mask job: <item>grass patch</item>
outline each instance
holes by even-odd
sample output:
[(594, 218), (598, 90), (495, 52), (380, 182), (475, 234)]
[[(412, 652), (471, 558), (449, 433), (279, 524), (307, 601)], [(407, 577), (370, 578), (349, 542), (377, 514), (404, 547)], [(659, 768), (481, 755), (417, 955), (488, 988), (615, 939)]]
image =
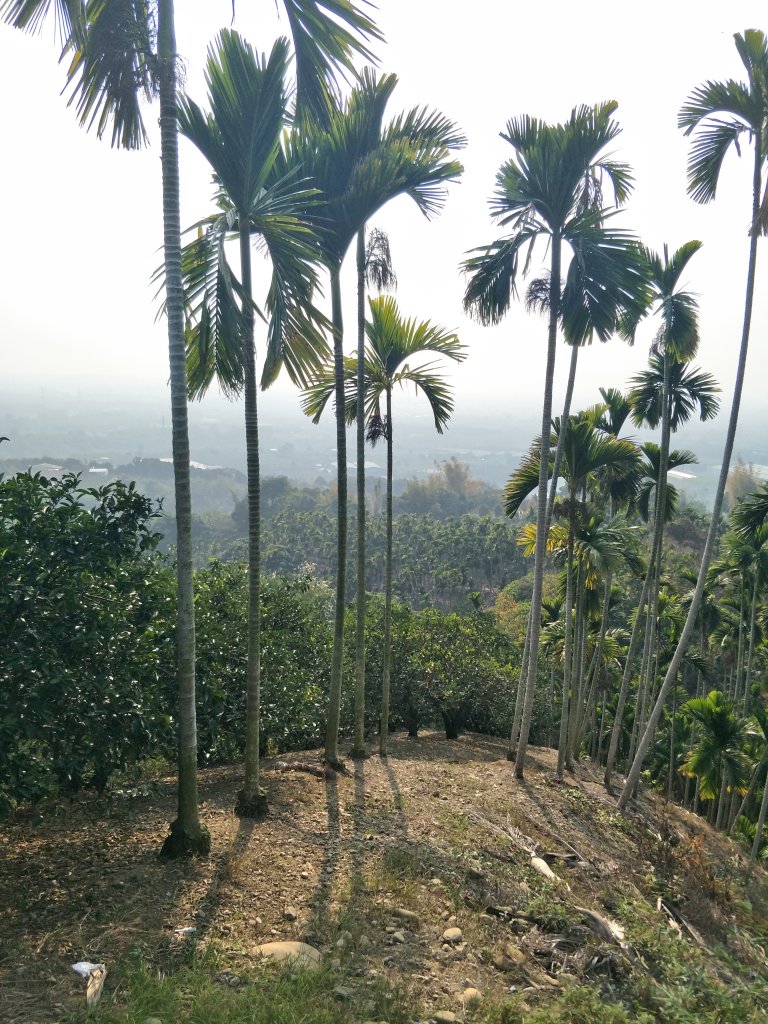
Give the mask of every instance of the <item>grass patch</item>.
[(247, 974), (222, 972), (220, 963), (211, 955), (205, 955), (171, 972), (162, 971), (144, 962), (130, 969), (120, 978), (112, 996), (105, 995), (95, 1011), (82, 1010), (64, 1019), (69, 1023), (142, 1024), (149, 1018), (155, 1018), (165, 1024), (357, 1024), (364, 1019), (386, 1020), (393, 1024), (405, 1024), (409, 1020), (404, 994), (379, 979), (348, 978), (337, 971), (322, 969), (311, 972), (255, 968)]

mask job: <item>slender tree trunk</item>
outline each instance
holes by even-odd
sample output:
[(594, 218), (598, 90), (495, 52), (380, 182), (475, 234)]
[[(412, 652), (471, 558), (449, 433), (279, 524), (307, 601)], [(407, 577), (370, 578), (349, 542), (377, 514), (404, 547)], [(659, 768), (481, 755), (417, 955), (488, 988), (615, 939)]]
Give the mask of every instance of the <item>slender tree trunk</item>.
[(387, 756), (389, 724), (391, 649), (392, 569), (392, 534), (393, 512), (392, 492), (393, 474), (393, 445), (391, 388), (386, 389), (386, 403), (387, 480), (386, 491), (386, 553), (385, 586), (384, 641), (383, 663), (382, 704), (379, 751), (381, 756)]
[(715, 827), (718, 831), (722, 830), (725, 818), (725, 812), (727, 804), (727, 780), (724, 772), (721, 784), (720, 791), (717, 803), (717, 814), (715, 823)]
[(631, 794), (636, 785), (668, 692), (675, 679), (694, 629), (706, 582), (706, 577), (714, 552), (726, 483), (732, 455), (746, 367), (754, 292), (758, 234), (755, 226), (761, 198), (761, 176), (762, 156), (759, 139), (755, 139), (756, 150), (753, 183), (753, 201), (747, 281), (743, 326), (734, 392), (723, 457), (710, 523), (696, 586), (684, 627), (669, 666), (655, 706), (618, 802), (619, 809), (625, 809)]
[(551, 240), (551, 266), (548, 339), (542, 419), (537, 515), (537, 532), (535, 552), (533, 590), (531, 603), (530, 642), (530, 653), (515, 773), (518, 780), (523, 778), (537, 680), (544, 568), (546, 552), (546, 532), (547, 488), (552, 410), (552, 397), (560, 301), (561, 239), (559, 233), (553, 233)]
[(195, 691), (195, 634), (193, 580), (191, 497), (181, 256), (176, 75), (176, 49), (172, 0), (160, 0), (158, 7), (158, 40), (164, 252), (172, 414), (172, 444), (177, 530), (177, 569), (178, 599), (176, 644), (179, 693), (179, 758), (177, 819), (170, 825), (170, 834), (163, 843), (161, 856), (168, 858), (193, 855), (207, 855), (210, 849), (210, 835), (199, 819), (197, 789), (197, 745)]
[(672, 696), (673, 700), (672, 707), (672, 713), (670, 723), (670, 746), (668, 770), (667, 790), (666, 795), (667, 801), (671, 801), (673, 797), (673, 790), (675, 774), (676, 757), (675, 756), (675, 729), (677, 709), (676, 702), (676, 690), (673, 690)]
[(626, 703), (629, 692), (633, 665), (642, 632), (641, 623), (650, 588), (650, 576), (647, 571), (645, 578), (627, 652), (608, 751), (604, 776), (604, 787), (611, 792), (611, 780), (617, 756)]
[(511, 733), (507, 756), (507, 761), (515, 761), (516, 757), (523, 711), (528, 664), (530, 653), (530, 626), (531, 620), (529, 611), (528, 625), (526, 633), (515, 700)]
[(580, 739), (580, 729), (582, 714), (586, 715), (588, 706), (585, 702), (584, 681), (584, 667), (586, 644), (585, 594), (583, 572), (583, 567), (579, 564), (577, 575), (576, 605), (573, 653), (572, 688), (573, 697), (569, 716), (568, 745), (566, 755), (566, 762), (570, 770), (579, 759)]
[(563, 450), (568, 430), (570, 411), (580, 348), (575, 344), (571, 348), (571, 357), (569, 367), (569, 371), (557, 445), (553, 462), (552, 478), (551, 478), (547, 504), (546, 521), (548, 534), (553, 512), (554, 503), (556, 496)]
[(750, 628), (746, 669), (743, 714), (748, 716), (751, 701), (752, 675), (756, 630), (756, 615), (758, 600), (759, 566), (756, 565), (752, 591), (750, 615)]
[(591, 705), (593, 696), (597, 691), (597, 682), (600, 672), (602, 657), (610, 610), (610, 599), (613, 573), (609, 571), (606, 576), (604, 586), (603, 605), (601, 615), (601, 621), (597, 644), (593, 653), (589, 670), (587, 676), (587, 700), (578, 731), (579, 742), (584, 735), (586, 724), (586, 716)]
[(356, 607), (355, 658), (355, 717), (353, 747), (349, 755), (355, 757), (365, 757), (367, 753), (365, 746), (365, 630), (366, 608), (366, 536), (365, 523), (366, 515), (365, 492), (365, 404), (363, 399), (365, 388), (365, 227), (361, 227), (357, 236), (357, 364), (357, 393), (358, 397), (356, 421), (357, 501), (357, 584)]
[(575, 494), (571, 488), (569, 496), (569, 524), (566, 572), (565, 628), (563, 670), (563, 683), (560, 728), (558, 746), (557, 777), (562, 781), (568, 753), (568, 731), (570, 708), (573, 697), (572, 688), (572, 676), (573, 588), (573, 562), (575, 519), (574, 510)]
[(325, 761), (333, 766), (341, 766), (339, 751), (339, 727), (343, 670), (346, 579), (347, 515), (347, 470), (343, 349), (343, 323), (340, 280), (340, 266), (335, 263), (331, 270), (332, 314), (334, 349), (337, 472), (337, 554), (333, 650), (325, 749)]
[(759, 852), (763, 831), (768, 813), (768, 777), (763, 790), (763, 795), (756, 825), (755, 837), (751, 851), (749, 864), (752, 868), (757, 860)]
[(259, 818), (267, 812), (266, 794), (260, 788), (260, 584), (261, 580), (260, 549), (261, 520), (260, 513), (260, 468), (258, 422), (256, 364), (254, 345), (254, 323), (252, 303), (252, 279), (249, 222), (247, 210), (239, 210), (238, 215), (242, 287), (244, 292), (243, 307), (244, 336), (243, 341), (245, 372), (245, 418), (248, 524), (248, 639), (246, 678), (246, 696), (245, 774), (243, 787), (236, 797), (235, 813), (242, 818)]
[(642, 716), (640, 708), (648, 689), (647, 659), (649, 654), (650, 633), (656, 634), (652, 625), (656, 620), (661, 551), (666, 503), (666, 483), (670, 438), (670, 378), (671, 368), (668, 351), (665, 345), (662, 393), (662, 430), (654, 512), (651, 552), (626, 660), (604, 777), (604, 786), (610, 791), (612, 774), (614, 769), (633, 663), (642, 630), (643, 614), (647, 601), (649, 605), (643, 657), (639, 679), (635, 717), (631, 741), (630, 762), (633, 758), (635, 741), (638, 735)]
[[(571, 349), (571, 358), (557, 447), (555, 453), (547, 503), (546, 520), (546, 534), (549, 532), (559, 477), (559, 472), (569, 417), (579, 353), (579, 346), (573, 345)], [(513, 722), (507, 756), (507, 760), (512, 761), (516, 759), (524, 701), (525, 686), (523, 684), (527, 678), (530, 650), (531, 612), (529, 616), (513, 717)]]
[[(740, 816), (745, 814), (750, 800), (753, 796), (758, 784), (760, 775), (763, 770), (768, 764), (768, 742), (760, 760), (753, 770), (748, 790), (744, 796), (731, 825), (731, 829)], [(768, 775), (765, 780), (768, 781)]]

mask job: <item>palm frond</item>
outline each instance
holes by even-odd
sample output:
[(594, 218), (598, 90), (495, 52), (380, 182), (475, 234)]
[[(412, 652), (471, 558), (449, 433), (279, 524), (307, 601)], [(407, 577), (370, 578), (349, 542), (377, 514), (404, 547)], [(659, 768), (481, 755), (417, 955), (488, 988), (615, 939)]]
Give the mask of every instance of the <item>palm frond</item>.
[(372, 6), (365, 1), (354, 3), (350, 0), (283, 0), (290, 27), (296, 59), (297, 101), (300, 113), (305, 113), (323, 125), (327, 123), (330, 109), (338, 99), (339, 89), (335, 74), (336, 70), (353, 73), (357, 58), (375, 64), (375, 56), (368, 46), (369, 41), (382, 41), (383, 35), (365, 11)]

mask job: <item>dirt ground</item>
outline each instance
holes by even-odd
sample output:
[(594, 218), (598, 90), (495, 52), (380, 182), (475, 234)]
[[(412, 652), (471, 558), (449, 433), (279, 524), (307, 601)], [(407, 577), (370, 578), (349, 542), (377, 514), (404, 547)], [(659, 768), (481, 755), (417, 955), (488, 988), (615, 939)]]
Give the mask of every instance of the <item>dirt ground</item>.
[[(436, 733), (415, 740), (393, 735), (390, 757), (348, 762), (348, 773), (327, 779), (264, 762), (270, 814), (260, 822), (240, 822), (231, 811), (240, 771), (234, 765), (200, 772), (201, 814), (212, 836), (212, 856), (207, 860), (167, 864), (156, 857), (174, 812), (174, 780), (164, 778), (150, 796), (78, 797), (75, 801), (26, 811), (0, 831), (0, 1021), (24, 1024), (54, 1021), (83, 1001), (83, 986), (70, 967), (80, 959), (108, 964), (107, 988), (119, 984), (120, 966), (133, 956), (167, 964), (188, 943), (212, 947), (233, 974), (253, 966), (255, 946), (279, 938), (311, 942), (339, 969), (353, 958), (360, 984), (382, 975), (405, 985), (424, 1018), (439, 1008), (464, 1017), (466, 989), (477, 988), (487, 1000), (515, 989), (529, 993), (532, 1002), (586, 970), (620, 973), (626, 950), (596, 933), (586, 914), (574, 924), (573, 910), (594, 912), (607, 921), (630, 893), (641, 893), (650, 905), (656, 890), (685, 911), (685, 923), (706, 941), (721, 941), (736, 913), (728, 892), (728, 871), (744, 868), (738, 849), (698, 819), (648, 794), (628, 817), (620, 816), (587, 762), (561, 786), (554, 779), (554, 752), (532, 748), (525, 783), (516, 783), (502, 740), (475, 735), (448, 742)], [(547, 854), (558, 881), (547, 881), (531, 865), (530, 853)], [(319, 764), (319, 752), (287, 755), (284, 761)], [(768, 970), (759, 950), (752, 952), (754, 970)], [(443, 932), (455, 926), (462, 931), (458, 940), (444, 941)], [(186, 937), (175, 929), (194, 928)]]

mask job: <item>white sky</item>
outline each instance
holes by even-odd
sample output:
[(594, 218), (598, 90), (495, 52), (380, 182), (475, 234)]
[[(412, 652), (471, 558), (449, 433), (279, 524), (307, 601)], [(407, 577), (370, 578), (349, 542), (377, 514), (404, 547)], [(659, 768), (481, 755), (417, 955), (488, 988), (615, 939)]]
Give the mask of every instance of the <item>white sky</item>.
[[(418, 104), (437, 108), (454, 119), (468, 135), (463, 181), (451, 188), (444, 214), (428, 224), (409, 201), (401, 198), (372, 222), (389, 231), (399, 284), (401, 310), (457, 329), (471, 351), (467, 362), (451, 372), (457, 391), (457, 411), (477, 402), (523, 408), (538, 402), (543, 379), (545, 323), (516, 308), (499, 328), (484, 328), (467, 321), (460, 308), (464, 285), (457, 268), (466, 251), (498, 236), (487, 213), (496, 170), (511, 151), (498, 135), (510, 117), (526, 112), (550, 120), (565, 119), (574, 105), (616, 98), (623, 131), (613, 151), (636, 169), (636, 191), (621, 221), (655, 249), (699, 237), (705, 248), (690, 264), (686, 283), (700, 295), (703, 339), (697, 362), (717, 376), (727, 395), (732, 385), (741, 324), (752, 160), (729, 154), (718, 201), (704, 208), (686, 198), (685, 171), (688, 144), (676, 127), (677, 110), (692, 89), (705, 80), (744, 76), (731, 35), (748, 27), (768, 28), (763, 0), (720, 2), (677, 0), (615, 3), (603, 15), (567, 0), (523, 4), (502, 0), (479, 0), (456, 7), (416, 0), (381, 0), (377, 20), (388, 42), (379, 48), (380, 67), (401, 77), (389, 106), (392, 114)], [(150, 275), (161, 257), (160, 172), (155, 110), (146, 111), (154, 146), (138, 154), (118, 151), (79, 128), (60, 91), (65, 81), (51, 24), (39, 39), (0, 26), (0, 122), (5, 142), (0, 167), (5, 240), (0, 258), (0, 393), (31, 382), (154, 392), (167, 386), (167, 345), (164, 324), (156, 325)], [(202, 71), (207, 43), (231, 18), (231, 0), (177, 0), (178, 48), (186, 63), (188, 92), (205, 106)], [(647, 342), (630, 349), (615, 340), (582, 354), (576, 402), (595, 402), (599, 385), (620, 386), (646, 363)], [(181, 140), (182, 222), (186, 226), (210, 211), (210, 174), (201, 157)], [(765, 401), (767, 289), (758, 285), (745, 404), (754, 407)], [(238, 0), (237, 28), (260, 49), (268, 49), (280, 28), (271, 0)], [(287, 383), (278, 383), (272, 402), (299, 404)], [(350, 276), (347, 317), (349, 348), (354, 345), (354, 303)], [(564, 377), (567, 356), (561, 347), (559, 380)]]

